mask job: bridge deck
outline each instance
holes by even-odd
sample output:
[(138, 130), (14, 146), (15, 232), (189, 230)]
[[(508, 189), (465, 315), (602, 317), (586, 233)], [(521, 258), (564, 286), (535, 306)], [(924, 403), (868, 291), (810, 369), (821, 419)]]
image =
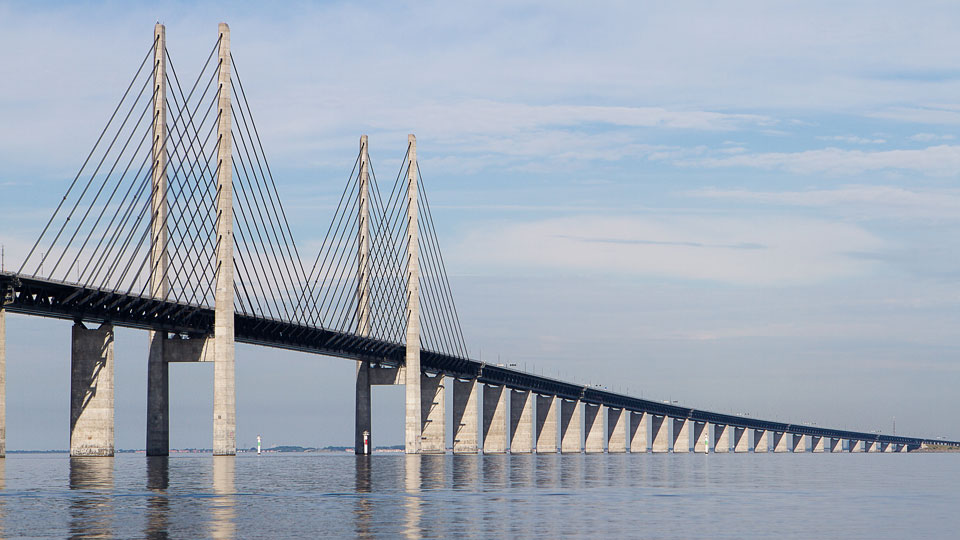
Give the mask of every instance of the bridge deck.
[[(109, 322), (116, 326), (169, 332), (192, 336), (207, 335), (213, 331), (213, 308), (160, 300), (155, 298), (73, 284), (21, 276), (3, 271), (0, 275), (0, 289), (7, 311), (45, 317), (94, 322)], [(769, 421), (701, 410), (641, 399), (588, 386), (584, 386), (451, 355), (425, 350), (421, 354), (422, 369), (464, 379), (476, 379), (482, 383), (529, 391), (616, 408), (737, 427), (827, 437), (919, 446), (924, 443), (960, 445), (959, 442), (830, 429), (804, 425)], [(398, 366), (404, 363), (404, 345), (296, 323), (237, 313), (235, 317), (235, 340), (239, 342), (358, 360), (366, 360), (385, 366)]]

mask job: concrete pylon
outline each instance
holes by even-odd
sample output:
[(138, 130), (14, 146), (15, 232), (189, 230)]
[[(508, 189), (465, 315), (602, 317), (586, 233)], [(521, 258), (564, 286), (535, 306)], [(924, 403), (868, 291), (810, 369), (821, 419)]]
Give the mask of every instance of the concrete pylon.
[(785, 453), (789, 451), (789, 447), (788, 443), (787, 434), (784, 432), (773, 431), (773, 451), (776, 453)]
[(714, 426), (714, 453), (729, 453), (731, 450), (731, 429), (728, 425), (716, 424)]
[(649, 439), (648, 435), (649, 425), (649, 414), (643, 412), (633, 411), (629, 411), (629, 448), (631, 453), (647, 453), (649, 446)]
[(536, 452), (539, 454), (547, 454), (556, 453), (558, 449), (557, 438), (557, 408), (556, 404), (557, 398), (551, 395), (537, 395), (536, 400)]
[(496, 386), (483, 384), (483, 453), (488, 454), (499, 454), (506, 453), (508, 448), (507, 419), (507, 389), (502, 386)]
[(604, 453), (604, 427), (603, 412), (606, 408), (604, 406), (584, 403), (584, 415), (585, 437), (584, 451), (587, 453)]
[(664, 453), (669, 451), (670, 439), (668, 432), (669, 428), (666, 416), (660, 416), (652, 415), (649, 420), (651, 433), (651, 451), (654, 453)]
[(80, 322), (75, 322), (72, 331), (71, 363), (70, 440), (70, 455), (74, 457), (97, 456), (114, 456), (114, 327), (106, 322), (97, 329), (88, 329)]
[(823, 453), (825, 450), (825, 442), (822, 436), (811, 435), (811, 451), (814, 453)]
[(560, 425), (561, 453), (580, 453), (582, 450), (581, 437), (581, 402), (578, 400), (570, 400), (560, 399)]
[(739, 427), (733, 427), (733, 445), (735, 453), (745, 453), (749, 451), (750, 443), (747, 428)]
[(709, 450), (709, 424), (702, 422), (692, 422), (693, 451), (697, 453), (707, 453)]
[(454, 404), (453, 415), (453, 453), (458, 454), (474, 454), (478, 452), (478, 408), (477, 385), (476, 379), (470, 379), (463, 381), (453, 378), (453, 400)]
[[(168, 237), (167, 217), (168, 213), (167, 190), (167, 165), (166, 86), (165, 67), (166, 61), (165, 26), (157, 23), (154, 32), (154, 70), (153, 131), (151, 188), (150, 293), (154, 298), (166, 298), (169, 290), (168, 273), (169, 257), (166, 249)], [(166, 339), (166, 332), (148, 331), (147, 405), (146, 426), (146, 455), (151, 456), (167, 456), (169, 452), (169, 368), (164, 350)]]
[(6, 432), (5, 428), (6, 420), (5, 412), (6, 396), (6, 386), (5, 382), (6, 370), (6, 334), (5, 323), (6, 311), (3, 306), (3, 300), (2, 293), (0, 293), (0, 458), (5, 458), (5, 436)]
[(865, 451), (871, 453), (880, 451), (879, 450), (879, 443), (875, 441), (865, 441)]
[(890, 453), (894, 451), (894, 449), (892, 443), (887, 442), (883, 442), (882, 444), (881, 442), (881, 451), (885, 453)]
[(421, 453), (445, 453), (446, 449), (445, 440), (446, 431), (445, 422), (445, 396), (444, 375), (440, 373), (432, 377), (423, 372), (421, 376), (421, 417), (423, 423), (421, 427)]
[(756, 453), (765, 453), (769, 451), (769, 439), (766, 430), (760, 429), (753, 429), (753, 451)]
[(215, 295), (214, 346), (214, 384), (213, 447), (214, 455), (236, 455), (236, 403), (235, 380), (234, 311), (234, 277), (233, 194), (231, 84), (230, 30), (226, 23), (220, 23), (219, 61), (218, 148), (218, 184), (219, 196), (217, 202), (218, 219), (217, 226), (217, 277)]
[[(417, 176), (416, 137), (411, 133), (408, 137), (407, 172), (407, 225), (406, 320), (405, 388), (406, 404), (405, 431), (405, 453), (410, 454), (421, 453), (421, 443), (420, 340), (419, 260)], [(486, 421), (487, 404), (486, 399), (487, 391), (485, 387), (484, 392), (484, 416)], [(484, 451), (487, 451), (485, 423)]]
[[(358, 304), (357, 308), (358, 322), (357, 335), (364, 337), (370, 336), (370, 316), (371, 312), (370, 299), (370, 249), (369, 198), (369, 159), (367, 135), (362, 135), (360, 141), (359, 205), (358, 228), (358, 251), (357, 255), (358, 269)], [(369, 360), (358, 360), (355, 375), (355, 455), (370, 454), (373, 448), (372, 435), (370, 365)]]
[(685, 418), (672, 418), (672, 430), (673, 428), (672, 444), (674, 453), (689, 453), (690, 449), (690, 421)]
[(622, 453), (627, 451), (628, 446), (627, 431), (627, 425), (629, 420), (630, 412), (627, 410), (607, 407), (607, 451), (610, 453)]
[(808, 451), (808, 449), (805, 435), (793, 433), (794, 434), (790, 434), (791, 438), (791, 451), (795, 453), (804, 453)]
[(534, 394), (530, 391), (524, 391), (511, 389), (510, 394), (510, 453), (531, 453), (535, 450), (533, 444), (534, 422)]
[(855, 439), (849, 439), (848, 442), (848, 451), (852, 453), (861, 453), (863, 450), (863, 445), (862, 441)]

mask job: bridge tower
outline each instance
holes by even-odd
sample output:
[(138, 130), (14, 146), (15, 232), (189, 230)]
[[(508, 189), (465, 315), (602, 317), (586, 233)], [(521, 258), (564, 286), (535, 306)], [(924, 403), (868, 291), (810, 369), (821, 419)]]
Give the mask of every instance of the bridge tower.
[[(370, 336), (370, 291), (370, 243), (369, 172), (368, 136), (362, 135), (360, 143), (361, 149), (359, 182), (358, 251), (358, 335), (365, 337)], [(357, 360), (356, 381), (355, 418), (355, 454), (364, 455), (372, 452), (371, 397), (370, 364), (369, 360)]]
[(420, 310), (419, 287), (420, 274), (419, 263), (417, 176), (416, 137), (411, 133), (408, 138), (407, 189), (407, 257), (406, 288), (407, 307), (406, 312), (405, 393), (405, 452), (409, 454), (421, 452), (422, 416), (421, 376), (420, 361)]

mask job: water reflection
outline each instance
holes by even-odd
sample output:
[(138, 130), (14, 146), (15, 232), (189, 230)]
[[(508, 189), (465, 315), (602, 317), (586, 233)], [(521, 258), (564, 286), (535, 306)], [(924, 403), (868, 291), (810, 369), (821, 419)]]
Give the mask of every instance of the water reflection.
[(219, 538), (231, 539), (236, 536), (235, 513), (235, 456), (213, 456), (213, 491), (216, 496), (211, 509), (211, 538)]
[(145, 534), (145, 538), (161, 540), (169, 538), (169, 523), (170, 503), (167, 493), (169, 485), (169, 457), (146, 457), (147, 469), (147, 489), (154, 494), (147, 499), (147, 518)]
[(358, 455), (355, 460), (355, 490), (358, 495), (354, 511), (355, 524), (354, 531), (358, 538), (368, 538), (372, 536), (371, 529), (374, 519), (374, 510), (373, 503), (367, 495), (371, 492), (372, 483), (371, 472), (371, 463), (372, 457), (368, 455)]
[(100, 538), (113, 538), (112, 525), (113, 520), (112, 493), (114, 489), (114, 457), (71, 457), (69, 467), (69, 488), (78, 492), (70, 501), (70, 529), (71, 537)]
[(421, 455), (406, 455), (404, 465), (404, 486), (406, 494), (404, 505), (405, 512), (404, 529), (404, 535), (408, 538), (421, 538), (423, 535), (420, 529), (420, 520), (422, 511), (421, 506), (420, 492), (421, 486)]

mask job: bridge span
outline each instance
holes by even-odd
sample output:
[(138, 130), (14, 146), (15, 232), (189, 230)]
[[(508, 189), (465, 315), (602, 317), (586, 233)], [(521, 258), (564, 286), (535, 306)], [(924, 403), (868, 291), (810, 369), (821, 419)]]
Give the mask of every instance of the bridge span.
[[(230, 27), (221, 23), (214, 48), (192, 87), (182, 84), (169, 57), (163, 25), (158, 24), (144, 61), (53, 216), (17, 271), (0, 272), (0, 382), (5, 380), (5, 312), (74, 321), (71, 351), (71, 456), (113, 456), (113, 330), (117, 325), (149, 332), (146, 445), (148, 456), (169, 454), (169, 363), (206, 361), (214, 365), (213, 449), (216, 456), (236, 453), (235, 342), (350, 359), (356, 363), (355, 450), (359, 455), (372, 452), (371, 386), (405, 384), (405, 448), (408, 453), (453, 453), (658, 452), (899, 452), (959, 442), (832, 429), (731, 415), (652, 401), (472, 360), (467, 351), (417, 159), (416, 139), (412, 134), (393, 187), (381, 192), (370, 158), (367, 136), (362, 137), (354, 167), (313, 267), (308, 271), (297, 249), (230, 48)], [(0, 456), (5, 452), (5, 418), (0, 413)], [(447, 385), (452, 383), (452, 415), (448, 420)], [(0, 411), (5, 411), (5, 387), (0, 383)], [(447, 422), (452, 423), (453, 445), (447, 444)]]

